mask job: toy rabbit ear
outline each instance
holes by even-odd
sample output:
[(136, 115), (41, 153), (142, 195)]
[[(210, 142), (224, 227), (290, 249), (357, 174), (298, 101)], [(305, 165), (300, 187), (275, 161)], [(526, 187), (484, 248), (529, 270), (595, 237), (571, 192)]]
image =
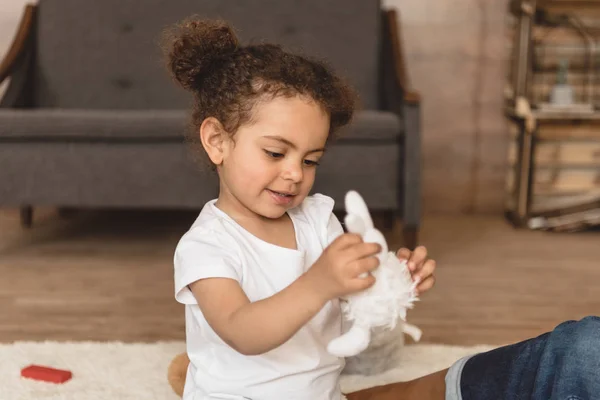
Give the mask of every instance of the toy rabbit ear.
[(349, 191), (346, 195), (345, 199), (345, 203), (346, 211), (349, 215), (355, 215), (361, 220), (364, 227), (364, 231), (366, 231), (375, 228), (366, 204), (363, 199), (358, 192), (354, 191)]
[(344, 219), (347, 231), (353, 233), (359, 234), (361, 237), (364, 236), (367, 231), (364, 223), (362, 218), (357, 215), (353, 214), (347, 214)]
[(378, 255), (380, 257), (380, 261), (384, 261), (386, 256), (388, 252), (388, 248), (386, 240), (383, 234), (379, 230), (375, 229), (371, 229), (366, 232), (363, 237), (364, 242), (371, 243), (377, 243), (381, 246), (382, 250)]

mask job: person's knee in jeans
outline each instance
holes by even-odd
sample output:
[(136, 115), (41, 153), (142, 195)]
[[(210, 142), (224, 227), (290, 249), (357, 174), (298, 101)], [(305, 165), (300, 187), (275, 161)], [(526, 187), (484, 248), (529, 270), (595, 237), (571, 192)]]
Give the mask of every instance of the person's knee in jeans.
[(560, 354), (573, 362), (582, 363), (591, 362), (596, 364), (600, 362), (600, 317), (589, 316), (578, 321), (571, 321), (563, 323), (556, 327), (550, 336), (548, 345), (555, 350), (560, 350)]
[(590, 391), (600, 390), (600, 317), (587, 317), (579, 321), (569, 321), (558, 326), (550, 335), (544, 357), (554, 359), (552, 361), (541, 364), (553, 369), (553, 371), (538, 371), (554, 377), (553, 384), (557, 390), (556, 385), (574, 387), (581, 389), (586, 388)]
[(552, 331), (534, 338), (508, 346), (502, 347), (473, 357), (466, 362), (461, 378), (461, 386), (462, 398), (468, 400), (473, 399), (524, 398), (539, 400), (557, 399), (564, 400), (592, 399), (600, 390), (600, 381), (598, 377), (600, 369), (600, 319), (596, 317), (589, 317), (578, 321), (569, 321), (561, 324)]

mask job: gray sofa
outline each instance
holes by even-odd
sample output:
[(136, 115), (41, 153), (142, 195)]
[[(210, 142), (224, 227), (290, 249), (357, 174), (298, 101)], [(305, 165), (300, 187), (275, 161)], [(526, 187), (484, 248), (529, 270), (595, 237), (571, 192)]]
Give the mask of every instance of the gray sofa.
[(322, 162), (313, 191), (328, 194), (336, 200), (338, 211), (342, 211), (344, 194), (352, 188), (362, 193), (372, 210), (385, 212), (386, 221), (403, 218), (406, 245), (415, 247), (420, 220), (420, 171), (419, 96), (407, 89), (395, 11), (382, 9), (380, 1), (310, 0), (301, 1), (263, 0), (39, 0), (38, 5), (28, 5), (12, 46), (0, 67), (0, 82), (10, 77), (10, 83), (0, 103), (0, 207), (21, 207), (23, 225), (30, 225), (33, 207), (42, 205), (63, 208), (111, 207), (128, 208), (199, 208), (218, 193), (217, 177), (197, 167), (183, 142), (183, 131), (188, 120), (190, 97), (170, 81), (161, 61), (158, 39), (163, 28), (191, 14), (225, 18), (233, 23), (243, 41), (275, 40), (289, 49), (325, 58), (358, 88), (363, 108)]

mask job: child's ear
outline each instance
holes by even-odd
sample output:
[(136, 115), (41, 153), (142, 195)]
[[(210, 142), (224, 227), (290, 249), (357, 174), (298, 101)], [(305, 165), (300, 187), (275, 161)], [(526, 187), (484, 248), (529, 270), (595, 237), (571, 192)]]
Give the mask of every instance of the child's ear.
[(225, 142), (227, 139), (227, 133), (220, 122), (215, 117), (210, 117), (205, 119), (201, 125), (199, 134), (200, 136), (201, 142), (211, 161), (216, 165), (220, 165), (223, 161)]

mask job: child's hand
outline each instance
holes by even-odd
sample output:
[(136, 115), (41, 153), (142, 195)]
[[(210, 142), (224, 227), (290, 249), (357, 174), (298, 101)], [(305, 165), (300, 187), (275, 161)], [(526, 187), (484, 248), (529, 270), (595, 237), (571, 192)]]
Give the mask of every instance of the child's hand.
[(365, 277), (358, 277), (363, 273), (371, 271), (379, 266), (379, 259), (374, 256), (381, 251), (381, 246), (376, 243), (364, 243), (359, 234), (345, 233), (336, 238), (323, 252), (320, 257), (311, 267), (306, 275), (311, 278), (312, 285), (317, 291), (316, 293), (326, 301), (366, 289), (375, 283), (375, 278), (369, 274)]
[(411, 272), (414, 281), (419, 282), (417, 288), (420, 295), (433, 287), (435, 283), (435, 278), (434, 273), (436, 268), (436, 264), (435, 260), (427, 258), (427, 249), (423, 246), (419, 246), (412, 252), (406, 248), (402, 248), (398, 250), (397, 255), (400, 260), (406, 260), (408, 263), (408, 267)]

